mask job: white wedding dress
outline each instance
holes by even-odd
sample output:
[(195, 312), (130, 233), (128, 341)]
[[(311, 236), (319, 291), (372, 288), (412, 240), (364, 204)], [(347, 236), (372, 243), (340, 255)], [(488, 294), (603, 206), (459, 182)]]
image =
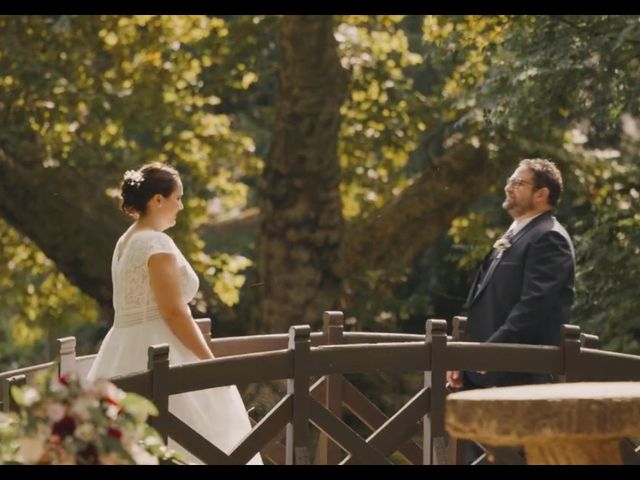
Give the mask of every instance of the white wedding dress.
[[(170, 237), (163, 233), (154, 231), (140, 231), (132, 234), (124, 244), (126, 233), (117, 241), (112, 260), (113, 301), (115, 312), (114, 324), (105, 337), (87, 377), (88, 382), (147, 369), (147, 350), (150, 345), (169, 343), (169, 360), (171, 365), (199, 361), (198, 357), (178, 340), (161, 316), (150, 286), (147, 263), (151, 255), (158, 253), (173, 253), (179, 263), (181, 288), (185, 304), (193, 299), (199, 287), (198, 277)], [(242, 399), (236, 386), (226, 386), (169, 396), (169, 410), (196, 431), (223, 451), (229, 453), (251, 429), (249, 418)], [(201, 462), (169, 438), (169, 447), (180, 452), (186, 461), (193, 463)], [(263, 464), (260, 455), (256, 454), (248, 464)]]

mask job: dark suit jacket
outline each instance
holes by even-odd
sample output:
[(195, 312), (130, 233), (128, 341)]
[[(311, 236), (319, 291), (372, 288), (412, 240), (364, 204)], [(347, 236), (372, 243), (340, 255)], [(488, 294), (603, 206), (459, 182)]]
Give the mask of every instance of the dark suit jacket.
[[(575, 258), (573, 246), (569, 235), (550, 212), (545, 212), (532, 220), (512, 239), (510, 248), (491, 262), (485, 261), (484, 275), (478, 272), (472, 285), (467, 302), (469, 310), (466, 332), (468, 341), (550, 345), (559, 345), (562, 324), (570, 322), (570, 311), (574, 297)], [(464, 383), (479, 386), (494, 386), (549, 382), (548, 376), (510, 372), (489, 372), (484, 375), (465, 371)]]

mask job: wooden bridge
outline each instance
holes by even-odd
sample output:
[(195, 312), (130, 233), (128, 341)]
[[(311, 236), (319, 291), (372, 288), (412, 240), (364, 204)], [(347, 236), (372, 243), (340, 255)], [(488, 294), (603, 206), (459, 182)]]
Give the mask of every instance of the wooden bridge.
[[(597, 337), (580, 333), (579, 326), (564, 325), (561, 346), (474, 343), (464, 341), (465, 317), (454, 317), (451, 336), (447, 336), (447, 321), (427, 320), (425, 335), (390, 333), (344, 332), (342, 312), (323, 312), (324, 326), (322, 332), (311, 332), (309, 326), (292, 326), (288, 333), (211, 339), (210, 346), (216, 359), (174, 366), (168, 365), (168, 345), (150, 346), (148, 370), (112, 379), (120, 388), (146, 396), (156, 404), (160, 414), (151, 421), (165, 439), (169, 436), (207, 464), (244, 464), (259, 451), (269, 464), (387, 464), (396, 462), (427, 465), (459, 463), (455, 441), (448, 437), (443, 426), (446, 395), (445, 374), (447, 370), (506, 371), (551, 374), (560, 382), (640, 380), (640, 356), (597, 350)], [(275, 406), (254, 424), (250, 433), (228, 454), (214, 446), (168, 411), (169, 395), (234, 384), (260, 383), (286, 380), (286, 393)], [(382, 371), (391, 374), (417, 373), (423, 378), (421, 388), (396, 412), (389, 417), (344, 376), (351, 374), (368, 374)], [(76, 373), (84, 379), (96, 355), (75, 357), (75, 337), (58, 339), (60, 373)], [(35, 372), (55, 365), (51, 362), (0, 373), (3, 409), (11, 409), (9, 391), (11, 385), (25, 383)], [(629, 438), (620, 442), (624, 463), (640, 463), (640, 447)], [(497, 463), (522, 462), (503, 450), (486, 447)], [(345, 420), (347, 413), (359, 419), (370, 431), (366, 436), (357, 433)], [(206, 338), (211, 338), (210, 321), (202, 318), (198, 323)], [(318, 432), (317, 436), (310, 428), (310, 423)]]

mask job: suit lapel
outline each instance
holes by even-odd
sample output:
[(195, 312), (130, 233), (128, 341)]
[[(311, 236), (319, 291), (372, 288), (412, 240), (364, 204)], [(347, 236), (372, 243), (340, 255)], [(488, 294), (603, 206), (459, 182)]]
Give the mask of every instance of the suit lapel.
[[(480, 286), (476, 286), (478, 281), (478, 276), (477, 274), (473, 285), (473, 289), (470, 296), (471, 298), (470, 304), (475, 300), (488, 284), (495, 270), (502, 259), (504, 252), (503, 252), (496, 255), (493, 259), (482, 278)], [(511, 241), (511, 247), (522, 238), (537, 225), (540, 221), (552, 213), (550, 212), (546, 212), (541, 214), (526, 225), (515, 235)]]
[(473, 296), (473, 302), (485, 288), (489, 282), (496, 268), (500, 262), (503, 256), (503, 252), (499, 253), (494, 257), (482, 278), (479, 286), (474, 288), (475, 292)]
[[(478, 270), (475, 275), (472, 285), (467, 298), (467, 306), (470, 306), (471, 304), (474, 300), (476, 296), (476, 292), (478, 291), (478, 283), (479, 283), (481, 279), (480, 278), (481, 269), (478, 269)], [(484, 259), (483, 262), (484, 264)]]

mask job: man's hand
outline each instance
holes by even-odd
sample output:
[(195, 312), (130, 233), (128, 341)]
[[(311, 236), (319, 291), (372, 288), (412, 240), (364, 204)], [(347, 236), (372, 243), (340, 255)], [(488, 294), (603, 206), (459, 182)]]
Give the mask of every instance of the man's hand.
[(446, 380), (449, 387), (453, 390), (457, 390), (462, 388), (462, 377), (460, 371), (446, 371)]

